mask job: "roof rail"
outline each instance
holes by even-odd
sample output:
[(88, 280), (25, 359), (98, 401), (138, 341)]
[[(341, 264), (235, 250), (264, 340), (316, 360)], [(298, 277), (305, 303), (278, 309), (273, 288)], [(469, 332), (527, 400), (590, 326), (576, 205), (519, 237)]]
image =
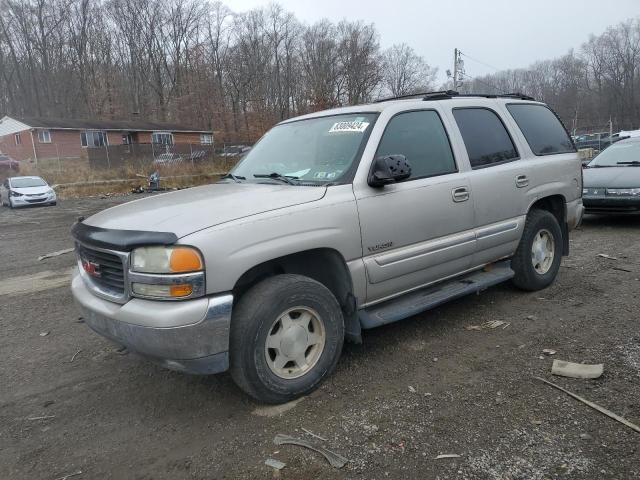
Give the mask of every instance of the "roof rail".
[(533, 97), (518, 93), (490, 94), (468, 93), (462, 94), (456, 91), (450, 90), (446, 90), (448, 91), (432, 92), (424, 96), (422, 99), (426, 101), (431, 100), (438, 100), (465, 97), (497, 98), (511, 98), (525, 100), (536, 101)]
[(444, 90), (442, 91), (424, 92), (420, 93), (410, 94), (392, 97), (377, 100), (373, 103), (380, 103), (388, 101), (407, 99), (418, 97), (422, 97), (422, 100), (426, 101), (452, 99), (450, 98), (469, 97), (494, 98), (511, 98), (524, 100), (535, 101), (533, 97), (516, 92), (514, 93), (494, 94), (466, 93), (462, 94), (457, 91), (451, 90)]
[(418, 93), (401, 95), (399, 96), (389, 97), (376, 100), (372, 103), (381, 103), (383, 102), (396, 100), (407, 99), (415, 97), (422, 97), (430, 94), (434, 92), (420, 92)]

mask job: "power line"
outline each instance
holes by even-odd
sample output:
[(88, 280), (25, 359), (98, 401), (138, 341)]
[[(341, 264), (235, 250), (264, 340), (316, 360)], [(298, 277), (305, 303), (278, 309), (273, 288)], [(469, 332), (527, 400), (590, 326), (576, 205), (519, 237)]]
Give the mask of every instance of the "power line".
[(501, 69), (487, 63), (481, 61), (473, 57), (472, 57), (465, 53), (460, 51), (461, 54), (467, 58), (480, 64), (493, 69), (497, 71), (500, 71)]

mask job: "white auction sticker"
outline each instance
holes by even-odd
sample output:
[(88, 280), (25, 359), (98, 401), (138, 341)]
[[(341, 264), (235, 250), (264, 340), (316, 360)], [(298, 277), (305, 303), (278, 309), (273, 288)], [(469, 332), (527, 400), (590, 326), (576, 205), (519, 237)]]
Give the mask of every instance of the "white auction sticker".
[(354, 132), (361, 133), (365, 131), (369, 125), (369, 122), (353, 121), (345, 121), (341, 122), (338, 122), (333, 125), (329, 131), (329, 133), (348, 132)]

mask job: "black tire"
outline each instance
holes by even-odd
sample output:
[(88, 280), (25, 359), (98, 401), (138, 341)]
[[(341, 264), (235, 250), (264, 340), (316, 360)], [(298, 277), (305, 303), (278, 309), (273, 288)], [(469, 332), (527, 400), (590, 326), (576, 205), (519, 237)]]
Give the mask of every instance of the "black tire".
[[(523, 234), (511, 264), (515, 274), (512, 281), (515, 286), (526, 291), (535, 291), (543, 289), (553, 283), (559, 270), (562, 256), (563, 244), (562, 230), (555, 216), (551, 213), (545, 210), (534, 209), (529, 212), (525, 224)], [(552, 234), (554, 249), (552, 262), (546, 273), (540, 273), (535, 269), (532, 259), (532, 248), (534, 240), (538, 234), (545, 230)]]
[[(230, 372), (237, 385), (248, 394), (259, 401), (266, 403), (283, 403), (313, 391), (335, 368), (341, 353), (344, 340), (344, 321), (342, 312), (336, 299), (329, 289), (317, 281), (301, 275), (284, 274), (268, 278), (254, 286), (245, 293), (234, 308), (231, 325), (230, 340)], [(268, 363), (265, 350), (267, 337), (272, 331), (274, 322), (285, 312), (295, 307), (306, 307), (316, 311), (324, 329), (325, 341), (324, 346), (315, 363), (308, 371), (298, 378), (290, 379), (282, 378), (274, 373)]]

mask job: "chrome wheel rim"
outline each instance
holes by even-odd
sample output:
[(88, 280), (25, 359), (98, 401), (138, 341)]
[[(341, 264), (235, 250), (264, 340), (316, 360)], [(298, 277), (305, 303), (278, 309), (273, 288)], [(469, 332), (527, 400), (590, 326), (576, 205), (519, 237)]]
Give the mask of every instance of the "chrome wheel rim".
[(531, 255), (531, 259), (534, 270), (541, 275), (546, 274), (550, 269), (553, 263), (555, 251), (554, 237), (548, 230), (542, 229), (535, 236), (532, 244)]
[(326, 341), (325, 328), (317, 312), (307, 307), (298, 306), (287, 310), (277, 317), (270, 327), (265, 344), (265, 355), (267, 364), (272, 372), (277, 376), (284, 379), (293, 379), (298, 378), (306, 374), (316, 365), (323, 351)]

